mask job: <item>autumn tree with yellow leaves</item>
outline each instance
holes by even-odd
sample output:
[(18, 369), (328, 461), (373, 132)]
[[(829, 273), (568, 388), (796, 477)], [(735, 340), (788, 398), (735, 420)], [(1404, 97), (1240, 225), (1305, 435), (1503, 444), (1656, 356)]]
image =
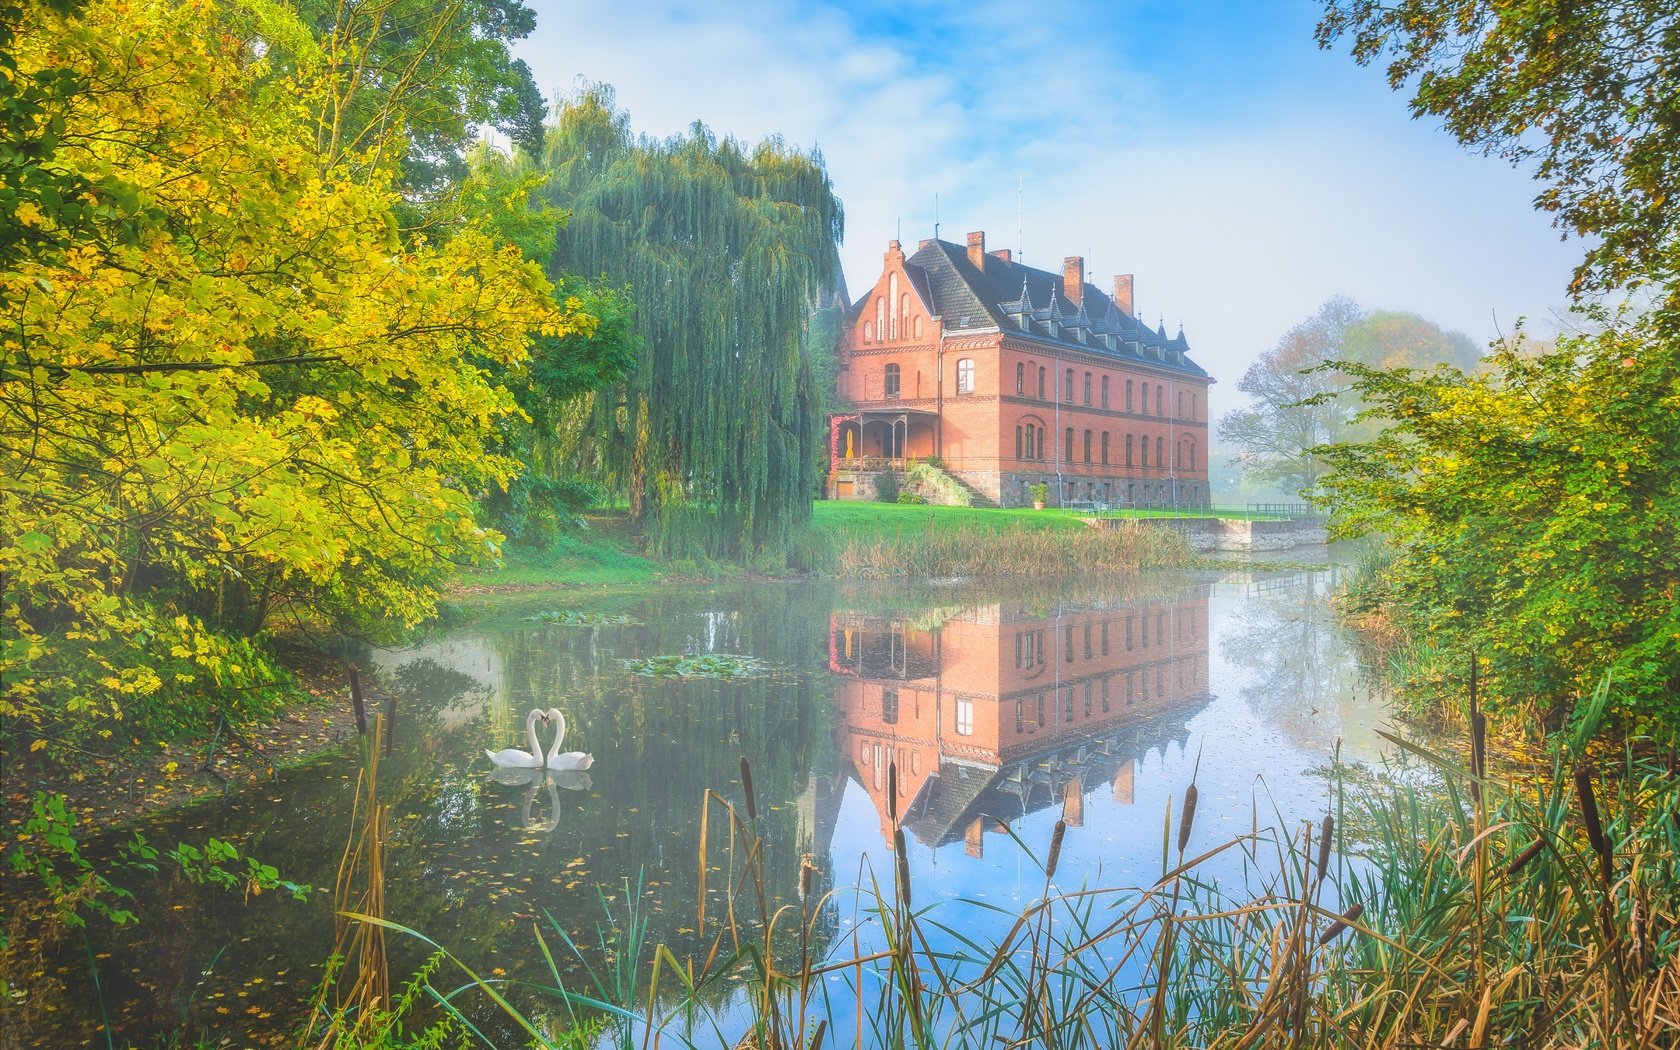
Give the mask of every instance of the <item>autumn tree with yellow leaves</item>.
[(536, 336), (562, 338), (591, 330), (592, 317), (556, 299), (540, 268), (469, 220), (438, 244), (398, 232), (397, 150), (377, 134), (350, 150), (321, 129), (345, 95), (340, 37), (313, 48), (279, 46), (311, 38), (286, 8), (247, 5), (238, 21), (212, 2), (24, 6), (11, 43), (17, 82), (73, 83), (37, 119), (55, 138), (37, 173), (82, 188), (74, 229), (34, 199), (15, 201), (15, 218), (39, 250), (8, 253), (0, 265), (0, 492), (4, 499), (4, 701), (10, 740), (107, 737), (118, 720), (144, 717), (155, 732), (202, 730), (213, 711), (238, 716), (261, 704), (276, 673), (252, 638), (280, 614), (340, 628), (414, 624), (430, 614), (452, 564), (494, 554), (499, 538), (475, 519), (474, 494), (507, 481), (517, 463), (491, 452), (498, 423), (517, 411), (512, 395), (488, 375), (518, 373)]

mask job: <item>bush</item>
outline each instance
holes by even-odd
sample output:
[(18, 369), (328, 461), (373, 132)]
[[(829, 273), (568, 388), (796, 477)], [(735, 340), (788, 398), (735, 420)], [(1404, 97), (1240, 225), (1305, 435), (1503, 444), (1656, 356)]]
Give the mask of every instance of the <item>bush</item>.
[(928, 501), (925, 496), (918, 492), (906, 489), (899, 492), (896, 501), (898, 504), (909, 505), (926, 505)]
[(1049, 489), (1047, 483), (1041, 482), (1032, 484), (1028, 487), (1031, 498), (1035, 504), (1043, 504), (1047, 502)]
[(877, 501), (890, 503), (897, 502), (901, 486), (897, 474), (891, 471), (884, 471), (874, 474), (872, 480)]

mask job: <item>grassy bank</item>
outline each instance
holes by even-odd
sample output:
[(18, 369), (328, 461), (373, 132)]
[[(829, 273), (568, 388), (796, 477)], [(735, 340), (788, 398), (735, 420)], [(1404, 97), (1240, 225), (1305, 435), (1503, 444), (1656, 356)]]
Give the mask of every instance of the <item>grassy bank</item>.
[[(469, 571), (460, 584), (461, 591), (578, 585), (635, 585), (666, 579), (726, 579), (744, 576), (931, 577), (949, 576), (1012, 577), (1129, 572), (1148, 567), (1183, 567), (1194, 559), (1179, 539), (1168, 531), (1126, 526), (1106, 531), (1090, 527), (1087, 513), (1053, 508), (1035, 510), (817, 501), (810, 525), (796, 538), (789, 552), (749, 566), (688, 560), (672, 563), (646, 557), (637, 533), (622, 510), (590, 515), (588, 529), (561, 537), (546, 551), (507, 547), (500, 566)], [(1147, 518), (1190, 517), (1191, 513), (1149, 512)]]

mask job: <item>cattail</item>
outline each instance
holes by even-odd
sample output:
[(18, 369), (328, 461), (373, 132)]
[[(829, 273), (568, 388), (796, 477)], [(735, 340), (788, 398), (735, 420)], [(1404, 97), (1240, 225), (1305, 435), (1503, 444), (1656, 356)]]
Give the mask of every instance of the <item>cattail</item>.
[(1187, 788), (1185, 793), (1178, 838), (1178, 852), (1182, 855), (1188, 842), (1193, 824), (1197, 804), (1198, 790), (1193, 781)]
[(1486, 717), (1482, 712), (1478, 711), (1473, 714), (1471, 722), (1471, 768), (1472, 778), (1470, 784), (1473, 802), (1479, 802), (1481, 797), (1482, 779), (1485, 775), (1485, 755)]
[(1544, 838), (1538, 835), (1535, 840), (1518, 855), (1506, 868), (1507, 877), (1514, 876), (1537, 856), (1544, 846)]
[(811, 857), (808, 855), (802, 858), (799, 883), (799, 896), (802, 901), (808, 900), (811, 894), (815, 869), (815, 865), (811, 862)]
[(1066, 822), (1058, 819), (1054, 827), (1046, 868), (1046, 880), (1053, 878), (1059, 862), (1059, 858), (1066, 829)]
[(1358, 919), (1363, 911), (1363, 904), (1355, 903), (1341, 913), (1340, 917), (1329, 925), (1318, 940), (1318, 945), (1323, 946), (1338, 936), (1348, 928), (1350, 924)]
[(911, 904), (910, 881), (906, 845), (906, 841), (902, 828), (895, 828), (893, 837), (898, 884), (900, 898), (907, 908)]
[(755, 821), (757, 816), (756, 803), (749, 761), (744, 755), (740, 759), (740, 772), (749, 819)]
[(1584, 765), (1578, 765), (1574, 772), (1575, 784), (1589, 841), (1593, 849), (1602, 857), (1607, 857), (1610, 852), (1609, 844), (1604, 836), (1594, 793), (1590, 769)]
[(1334, 816), (1328, 813), (1322, 822), (1318, 856), (1317, 861), (1317, 878), (1321, 883), (1325, 877), (1330, 856), (1334, 832)]
[(889, 821), (896, 824), (898, 816), (898, 781), (896, 769), (896, 761), (889, 762), (887, 808)]
[(825, 1018), (824, 1020), (819, 1021), (813, 1035), (809, 1050), (821, 1050), (825, 1035), (828, 1022)]

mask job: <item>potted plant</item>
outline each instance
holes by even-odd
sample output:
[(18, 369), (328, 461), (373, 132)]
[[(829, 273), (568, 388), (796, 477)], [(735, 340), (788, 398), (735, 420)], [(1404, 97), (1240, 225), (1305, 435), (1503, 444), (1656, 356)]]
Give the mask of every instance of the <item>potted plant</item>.
[(1048, 496), (1048, 483), (1040, 482), (1032, 484), (1028, 487), (1032, 500), (1034, 509), (1044, 510)]

